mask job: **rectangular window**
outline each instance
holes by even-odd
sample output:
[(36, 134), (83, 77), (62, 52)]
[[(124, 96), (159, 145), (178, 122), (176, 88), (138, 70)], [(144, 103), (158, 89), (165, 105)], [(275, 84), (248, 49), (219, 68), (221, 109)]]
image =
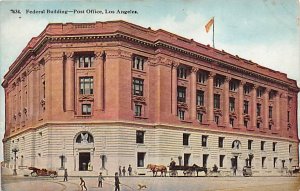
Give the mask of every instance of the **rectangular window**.
[(253, 140), (248, 140), (248, 150), (252, 150), (252, 146)]
[(94, 60), (94, 56), (92, 55), (81, 55), (83, 56), (79, 56), (75, 57), (75, 64), (80, 68), (88, 68), (93, 67)]
[(184, 154), (184, 166), (189, 166), (189, 161), (191, 154)]
[(137, 56), (136, 56), (134, 58), (133, 56), (133, 61), (132, 65), (133, 63), (132, 67), (135, 69), (140, 70), (144, 70), (144, 65), (145, 59), (141, 57)]
[(245, 85), (243, 88), (245, 96), (246, 94), (247, 96), (250, 92), (250, 86), (249, 85)]
[(272, 119), (272, 114), (273, 116), (272, 108), (273, 110), (272, 106), (269, 106), (269, 118)]
[(80, 77), (80, 94), (93, 94), (93, 77)]
[(178, 86), (177, 91), (177, 101), (180, 102), (186, 102), (186, 87)]
[(273, 100), (274, 96), (275, 96), (275, 92), (274, 91), (270, 91), (269, 94), (269, 100)]
[(265, 163), (266, 157), (262, 157), (262, 168), (265, 168)]
[(133, 108), (135, 108), (134, 113), (135, 111), (135, 116), (142, 116), (142, 105), (136, 104), (135, 103), (135, 107)]
[(229, 110), (230, 112), (234, 112), (235, 110), (235, 98), (231, 97), (229, 99)]
[(243, 110), (244, 114), (248, 114), (249, 108), (249, 101), (244, 100), (244, 112)]
[(234, 127), (234, 118), (230, 118), (230, 126), (233, 127)]
[(197, 112), (197, 119), (201, 124), (203, 121), (203, 114), (199, 112)]
[(138, 152), (137, 155), (137, 167), (144, 167), (145, 161), (145, 154), (147, 153), (143, 152)]
[(82, 104), (82, 115), (91, 115), (91, 104)]
[(220, 155), (219, 166), (219, 167), (223, 168), (221, 167), (224, 167), (224, 163), (225, 155)]
[(257, 123), (257, 127), (259, 130), (260, 126), (260, 123), (258, 121)]
[(246, 120), (244, 120), (244, 125), (247, 129), (248, 125), (248, 121)]
[(197, 90), (197, 97), (196, 104), (199, 106), (204, 106), (204, 92), (199, 90)]
[(204, 135), (202, 135), (202, 147), (207, 147), (208, 136)]
[(276, 144), (278, 143), (274, 142), (273, 141), (273, 146), (272, 146), (274, 153), (276, 150)]
[(257, 103), (257, 116), (261, 116), (261, 104)]
[(198, 74), (198, 82), (202, 84), (204, 84), (207, 79), (207, 75), (208, 77), (207, 72), (203, 71), (199, 71)]
[(291, 151), (292, 145), (290, 143), (289, 148), (289, 153), (291, 153)]
[(261, 151), (264, 151), (265, 141), (261, 141)]
[(274, 157), (273, 162), (273, 167), (276, 168), (277, 166), (277, 157)]
[(230, 81), (229, 84), (229, 90), (232, 91), (236, 91), (237, 89), (238, 84), (237, 83), (236, 81)]
[(219, 137), (219, 139), (218, 144), (219, 148), (223, 148), (224, 141), (224, 137)]
[(185, 118), (185, 111), (183, 110), (178, 110), (178, 116), (180, 120), (184, 120)]
[(220, 94), (214, 94), (214, 109), (220, 109)]
[(272, 130), (272, 125), (273, 124), (269, 123), (269, 130)]
[(219, 122), (219, 116), (215, 115), (214, 117), (214, 121), (218, 126)]
[(144, 80), (142, 79), (137, 78), (133, 78), (133, 95), (142, 96), (143, 96), (143, 92)]
[(190, 134), (184, 133), (183, 134), (183, 145), (188, 146), (189, 144), (189, 138)]
[(45, 90), (46, 86), (45, 85), (45, 81), (42, 82), (42, 87), (43, 93), (42, 93), (44, 100), (45, 98)]
[(143, 144), (144, 144), (144, 137), (145, 131), (143, 131), (137, 130), (136, 133), (136, 143)]
[(177, 71), (177, 77), (182, 79), (186, 79), (187, 75), (187, 71), (186, 67), (182, 66), (178, 68)]
[(222, 84), (222, 79), (220, 77), (216, 77), (214, 81), (214, 85), (215, 87), (220, 88)]
[(257, 97), (260, 98), (261, 98), (261, 97), (263, 93), (263, 92), (262, 88), (258, 88), (257, 91)]
[(290, 111), (287, 112), (287, 118), (289, 119), (287, 119), (289, 123), (290, 121)]
[(203, 167), (205, 167), (206, 169), (208, 161), (208, 156), (210, 155), (206, 154), (203, 154)]

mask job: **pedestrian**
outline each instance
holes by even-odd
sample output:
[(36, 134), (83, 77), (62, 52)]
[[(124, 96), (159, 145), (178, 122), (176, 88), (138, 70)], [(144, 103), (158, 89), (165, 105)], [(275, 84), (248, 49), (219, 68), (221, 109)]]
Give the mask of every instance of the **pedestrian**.
[(98, 187), (101, 187), (102, 189), (102, 183), (104, 179), (102, 175), (102, 172), (100, 172), (98, 178)]
[(132, 174), (132, 168), (130, 164), (129, 163), (128, 172), (129, 176), (133, 175)]
[(67, 177), (68, 178), (67, 168), (66, 170), (65, 168), (64, 173), (64, 180), (62, 181), (68, 181)]
[(122, 176), (122, 170), (120, 165), (119, 168), (119, 176)]
[(236, 173), (237, 169), (235, 165), (233, 168), (233, 175), (236, 176)]
[(126, 170), (125, 169), (125, 165), (122, 170), (123, 176), (125, 176)]
[(85, 183), (85, 182), (81, 176), (80, 179), (81, 182), (80, 183), (81, 189), (82, 191), (84, 187), (86, 191), (87, 189)]
[(120, 183), (117, 171), (115, 174), (115, 191), (120, 191), (120, 186), (119, 185)]

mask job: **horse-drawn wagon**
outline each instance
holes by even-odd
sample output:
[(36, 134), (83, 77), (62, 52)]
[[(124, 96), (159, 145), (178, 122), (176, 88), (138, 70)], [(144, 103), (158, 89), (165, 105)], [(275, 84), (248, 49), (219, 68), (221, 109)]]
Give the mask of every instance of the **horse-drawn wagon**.
[(170, 165), (169, 168), (169, 175), (172, 176), (178, 176), (178, 171), (183, 171), (183, 174), (186, 176), (193, 176), (195, 173), (196, 172), (198, 177), (198, 173), (202, 171), (206, 172), (205, 173), (206, 176), (207, 174), (207, 168), (198, 166), (199, 165), (194, 164), (191, 166), (174, 165)]

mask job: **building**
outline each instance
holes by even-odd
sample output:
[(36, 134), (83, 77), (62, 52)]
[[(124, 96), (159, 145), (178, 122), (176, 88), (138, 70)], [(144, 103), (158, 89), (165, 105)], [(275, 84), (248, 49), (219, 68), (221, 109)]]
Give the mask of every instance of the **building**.
[(213, 48), (162, 30), (153, 30), (122, 21), (109, 21), (111, 22), (49, 24), (39, 36), (32, 39), (11, 66), (4, 77), (6, 124), (4, 142), (4, 159), (6, 163), (14, 164), (13, 148), (19, 148), (16, 161), (19, 168), (25, 168), (31, 166), (56, 170), (67, 168), (70, 175), (93, 175), (103, 171), (110, 176), (121, 167), (131, 164), (135, 174), (143, 175), (148, 173), (146, 167), (148, 163), (169, 165), (171, 158), (178, 164), (185, 165), (197, 164), (211, 168), (215, 163), (223, 173), (232, 174), (232, 169), (237, 168), (237, 174), (241, 174), (242, 169), (247, 163), (252, 166), (254, 175), (281, 175), (287, 167), (299, 165), (298, 151), (297, 112), (297, 95), (299, 91), (295, 80), (289, 79), (286, 74), (263, 67), (250, 61)]

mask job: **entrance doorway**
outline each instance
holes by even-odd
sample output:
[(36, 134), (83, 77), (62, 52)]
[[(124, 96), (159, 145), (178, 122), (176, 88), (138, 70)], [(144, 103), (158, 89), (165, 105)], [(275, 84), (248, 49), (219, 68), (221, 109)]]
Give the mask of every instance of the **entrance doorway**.
[(81, 152), (83, 153), (79, 153), (79, 171), (87, 171), (88, 169), (88, 165), (90, 161), (90, 153), (88, 152)]
[(233, 168), (237, 169), (238, 167), (238, 156), (235, 156), (231, 159), (232, 167)]

